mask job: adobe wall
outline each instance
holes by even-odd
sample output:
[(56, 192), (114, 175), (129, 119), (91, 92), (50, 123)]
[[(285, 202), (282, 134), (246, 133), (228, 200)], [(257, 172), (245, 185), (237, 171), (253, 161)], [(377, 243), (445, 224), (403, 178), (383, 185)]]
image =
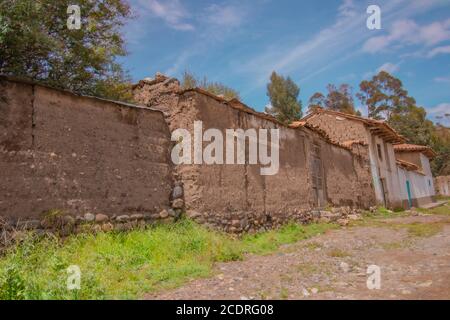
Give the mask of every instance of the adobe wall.
[(135, 218), (151, 215), (156, 218), (161, 210), (169, 207), (173, 183), (171, 164), (169, 153), (171, 145), (170, 134), (163, 115), (160, 111), (137, 107), (94, 98), (77, 96), (71, 93), (29, 83), (0, 78), (0, 217), (14, 220), (41, 219), (52, 210), (57, 209), (82, 220), (85, 214), (91, 219), (98, 213), (104, 214), (103, 221), (117, 217), (135, 214)]
[[(265, 117), (232, 107), (216, 97), (194, 91), (180, 91), (177, 80), (165, 78), (139, 84), (134, 91), (137, 100), (157, 110), (89, 97), (83, 97), (67, 92), (13, 79), (0, 78), (0, 170), (2, 177), (0, 188), (0, 218), (14, 221), (25, 220), (35, 227), (49, 227), (49, 214), (57, 210), (64, 214), (61, 225), (70, 225), (69, 231), (76, 230), (87, 222), (96, 222), (94, 230), (126, 230), (142, 222), (159, 220), (168, 221), (178, 218), (185, 208), (188, 215), (200, 222), (230, 232), (254, 231), (280, 225), (290, 220), (309, 222), (321, 216), (335, 219), (353, 212), (351, 208), (367, 208), (374, 203), (369, 167), (366, 158), (367, 148), (359, 145), (351, 151), (331, 143), (319, 133), (306, 128), (291, 129)], [(261, 176), (259, 165), (172, 165), (170, 132), (178, 128), (185, 128), (192, 132), (194, 120), (201, 120), (205, 130), (209, 128), (225, 129), (276, 128), (280, 129), (280, 169), (274, 176)], [(311, 152), (313, 144), (319, 145), (323, 168), (325, 204), (344, 208), (331, 212), (318, 210), (312, 186), (312, 161)]]
[(338, 116), (325, 113), (321, 113), (309, 119), (308, 118), (307, 122), (315, 126), (317, 126), (328, 134), (329, 137), (333, 137), (333, 140), (341, 142), (353, 140), (360, 140), (365, 144), (369, 144), (369, 136), (365, 127), (363, 123)]
[[(177, 94), (172, 90), (177, 90), (176, 84), (166, 81), (142, 82), (134, 88), (135, 98), (141, 103), (164, 111), (171, 131), (181, 128), (188, 129), (192, 134), (194, 121), (199, 120), (203, 121), (203, 130), (210, 128), (220, 129), (225, 137), (225, 129), (274, 128), (280, 129), (280, 166), (278, 174), (271, 176), (260, 175), (260, 165), (180, 165), (175, 168), (177, 179), (183, 182), (185, 203), (188, 215), (199, 221), (233, 232), (256, 230), (262, 227), (271, 227), (293, 219), (307, 222), (313, 219), (313, 212), (317, 207), (312, 189), (311, 148), (313, 142), (321, 146), (321, 155), (324, 166), (324, 176), (327, 204), (335, 206), (368, 207), (374, 204), (374, 195), (370, 181), (370, 173), (368, 161), (363, 159), (368, 150), (360, 150), (361, 156), (356, 156), (348, 150), (330, 143), (317, 133), (306, 128), (292, 129), (244, 111), (233, 108), (218, 99), (193, 91), (181, 91)], [(210, 142), (205, 142), (204, 147)]]

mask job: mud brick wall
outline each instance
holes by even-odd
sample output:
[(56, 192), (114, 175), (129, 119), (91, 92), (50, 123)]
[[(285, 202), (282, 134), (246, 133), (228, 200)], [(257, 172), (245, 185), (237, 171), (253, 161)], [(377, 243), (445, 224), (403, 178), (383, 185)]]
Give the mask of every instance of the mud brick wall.
[[(319, 144), (324, 167), (324, 180), (327, 203), (334, 206), (368, 207), (374, 204), (374, 196), (368, 163), (357, 153), (332, 144), (318, 133), (307, 128), (291, 129), (253, 114), (233, 108), (219, 99), (194, 91), (180, 91), (175, 81), (163, 78), (159, 81), (140, 82), (134, 89), (135, 99), (148, 106), (162, 110), (165, 114), (171, 131), (181, 128), (188, 129), (192, 134), (194, 121), (199, 120), (203, 121), (203, 130), (214, 128), (221, 130), (225, 138), (225, 129), (280, 128), (280, 171), (274, 176), (261, 176), (259, 165), (180, 165), (175, 168), (175, 175), (183, 184), (187, 214), (198, 221), (232, 232), (250, 231), (276, 226), (290, 220), (310, 221), (314, 219), (314, 211), (317, 207), (312, 187), (311, 148), (313, 143)], [(360, 153), (367, 152), (361, 149)]]
[(94, 98), (78, 96), (71, 93), (29, 83), (4, 78), (0, 78), (0, 217), (16, 219), (39, 219), (50, 210), (58, 209), (72, 215), (83, 214), (87, 212), (100, 213), (108, 216), (128, 214), (158, 213), (163, 209), (170, 206), (170, 196), (173, 185), (170, 151), (171, 143), (169, 130), (161, 112)]
[(369, 137), (366, 129), (363, 123), (356, 121), (349, 120), (338, 116), (324, 113), (319, 116), (313, 117), (308, 119), (308, 123), (317, 126), (323, 130), (331, 137), (336, 141), (344, 142), (345, 141), (356, 140), (360, 140), (366, 144), (369, 144)]

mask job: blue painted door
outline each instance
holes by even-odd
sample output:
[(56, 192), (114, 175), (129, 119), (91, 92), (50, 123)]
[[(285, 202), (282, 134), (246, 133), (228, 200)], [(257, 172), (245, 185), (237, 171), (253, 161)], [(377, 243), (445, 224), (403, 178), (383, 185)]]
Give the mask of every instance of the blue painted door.
[(407, 179), (406, 183), (406, 187), (408, 196), (408, 202), (410, 209), (412, 206), (412, 199), (410, 185), (410, 183)]

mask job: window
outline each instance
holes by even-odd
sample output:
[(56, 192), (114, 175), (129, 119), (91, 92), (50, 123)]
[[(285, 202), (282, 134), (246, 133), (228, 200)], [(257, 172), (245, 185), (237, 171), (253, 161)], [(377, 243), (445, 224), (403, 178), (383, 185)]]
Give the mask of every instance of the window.
[(431, 180), (428, 180), (429, 185), (431, 188)]
[(377, 149), (379, 158), (382, 162), (383, 159), (382, 155), (381, 146), (380, 144), (377, 144)]

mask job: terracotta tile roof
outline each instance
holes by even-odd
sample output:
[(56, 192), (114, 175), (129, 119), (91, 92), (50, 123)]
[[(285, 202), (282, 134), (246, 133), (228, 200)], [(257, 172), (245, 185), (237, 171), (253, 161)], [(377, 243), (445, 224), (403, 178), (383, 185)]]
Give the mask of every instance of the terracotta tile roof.
[(304, 127), (306, 125), (306, 121), (296, 121), (292, 122), (289, 126), (291, 128), (295, 128)]
[(325, 113), (334, 115), (361, 122), (368, 126), (371, 132), (380, 136), (385, 140), (389, 142), (396, 143), (402, 143), (406, 142), (406, 139), (398, 133), (384, 121), (376, 120), (362, 117), (332, 110), (320, 108), (316, 108), (313, 112), (304, 117), (302, 120), (308, 122), (308, 120), (320, 114)]
[(360, 140), (347, 140), (349, 141), (345, 141), (341, 144), (347, 147), (351, 148), (354, 144), (367, 145), (364, 141)]
[(410, 162), (404, 161), (405, 160), (396, 159), (396, 163), (401, 167), (410, 171), (415, 171), (419, 169), (419, 167), (417, 165)]
[(436, 153), (431, 148), (427, 146), (410, 144), (402, 143), (404, 144), (398, 144), (394, 145), (394, 148), (395, 152), (421, 152), (431, 159), (435, 157)]

